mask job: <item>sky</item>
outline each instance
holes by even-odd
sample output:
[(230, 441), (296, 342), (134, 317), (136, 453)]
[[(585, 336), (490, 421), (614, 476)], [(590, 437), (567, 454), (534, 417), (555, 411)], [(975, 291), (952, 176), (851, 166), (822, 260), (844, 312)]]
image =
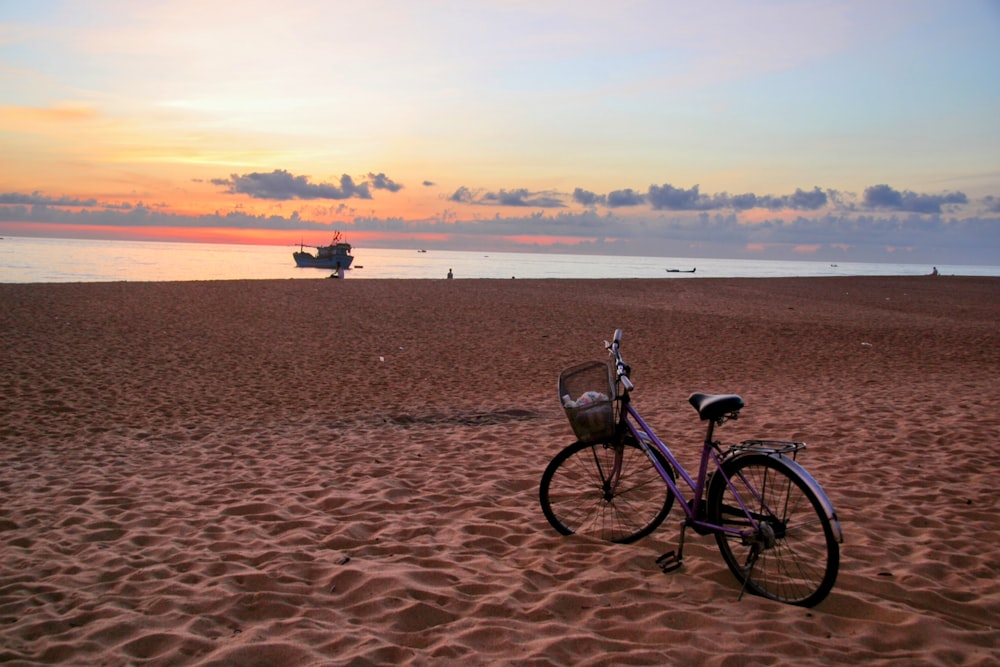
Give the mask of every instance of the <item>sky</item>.
[(436, 248), (671, 256), (1000, 265), (1000, 0), (615, 0), (448, 0), (312, 1), (0, 0), (0, 235), (291, 244), (327, 242), (338, 229), (356, 247)]

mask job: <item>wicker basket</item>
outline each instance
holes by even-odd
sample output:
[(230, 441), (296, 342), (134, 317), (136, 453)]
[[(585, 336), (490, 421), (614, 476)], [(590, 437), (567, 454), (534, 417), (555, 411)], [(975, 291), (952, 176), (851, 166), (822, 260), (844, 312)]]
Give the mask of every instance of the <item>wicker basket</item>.
[(614, 406), (615, 400), (615, 385), (613, 372), (610, 364), (600, 361), (589, 361), (566, 369), (559, 375), (559, 396), (573, 431), (580, 441), (591, 443), (613, 439), (616, 427)]

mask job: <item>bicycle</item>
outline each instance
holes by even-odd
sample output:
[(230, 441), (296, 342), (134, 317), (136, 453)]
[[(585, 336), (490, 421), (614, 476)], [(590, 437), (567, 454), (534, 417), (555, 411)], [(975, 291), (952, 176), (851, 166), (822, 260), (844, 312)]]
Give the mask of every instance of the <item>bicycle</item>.
[(560, 534), (586, 533), (611, 542), (631, 543), (652, 533), (668, 516), (677, 497), (684, 512), (677, 549), (664, 554), (655, 561), (664, 572), (676, 570), (682, 565), (685, 529), (690, 528), (700, 535), (714, 535), (723, 558), (741, 586), (740, 599), (746, 591), (780, 602), (809, 607), (819, 604), (831, 591), (837, 578), (842, 531), (835, 510), (820, 485), (795, 459), (806, 443), (786, 440), (745, 440), (724, 450), (714, 438), (715, 428), (738, 417), (745, 401), (736, 394), (692, 393), (688, 400), (707, 425), (697, 475), (692, 477), (631, 404), (631, 367), (621, 359), (621, 332), (618, 328), (611, 343), (604, 343), (614, 363), (595, 361), (568, 368), (560, 374), (559, 393), (577, 439), (551, 460), (540, 481), (539, 498), (544, 515)]

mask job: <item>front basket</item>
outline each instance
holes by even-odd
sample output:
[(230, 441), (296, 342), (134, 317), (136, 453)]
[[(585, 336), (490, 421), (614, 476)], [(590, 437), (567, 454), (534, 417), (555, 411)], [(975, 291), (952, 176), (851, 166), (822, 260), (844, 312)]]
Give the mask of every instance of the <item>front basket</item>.
[(559, 392), (560, 400), (574, 433), (580, 441), (591, 443), (610, 440), (614, 436), (616, 424), (614, 411), (615, 393), (614, 375), (610, 364), (600, 361), (589, 361), (563, 370), (559, 377)]

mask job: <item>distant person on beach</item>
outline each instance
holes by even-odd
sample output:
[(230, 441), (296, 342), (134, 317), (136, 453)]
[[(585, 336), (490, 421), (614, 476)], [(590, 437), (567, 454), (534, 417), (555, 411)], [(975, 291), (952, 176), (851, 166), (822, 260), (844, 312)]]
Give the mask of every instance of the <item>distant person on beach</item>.
[(938, 270), (935, 265), (935, 267), (932, 268), (931, 276), (938, 276), (939, 274)]
[(449, 268), (447, 276), (447, 280), (448, 278), (449, 280), (453, 279), (453, 273), (451, 268)]

